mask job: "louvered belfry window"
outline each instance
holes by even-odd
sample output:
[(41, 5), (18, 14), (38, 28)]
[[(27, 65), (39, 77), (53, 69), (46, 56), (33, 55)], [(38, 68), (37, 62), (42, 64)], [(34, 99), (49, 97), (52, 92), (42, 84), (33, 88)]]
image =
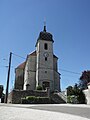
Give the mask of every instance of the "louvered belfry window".
[(48, 44), (46, 42), (44, 45), (44, 49), (47, 50), (48, 48)]

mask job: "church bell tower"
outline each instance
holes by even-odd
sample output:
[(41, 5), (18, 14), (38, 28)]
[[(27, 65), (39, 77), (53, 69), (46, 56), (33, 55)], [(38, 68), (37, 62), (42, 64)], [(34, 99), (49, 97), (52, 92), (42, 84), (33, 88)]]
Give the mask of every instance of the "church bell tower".
[(43, 89), (50, 88), (51, 91), (55, 90), (54, 89), (54, 76), (53, 61), (53, 54), (54, 56), (53, 51), (53, 38), (52, 34), (46, 31), (46, 25), (44, 25), (44, 27), (43, 31), (41, 31), (37, 40), (36, 47), (36, 86), (37, 86), (39, 85), (43, 87)]

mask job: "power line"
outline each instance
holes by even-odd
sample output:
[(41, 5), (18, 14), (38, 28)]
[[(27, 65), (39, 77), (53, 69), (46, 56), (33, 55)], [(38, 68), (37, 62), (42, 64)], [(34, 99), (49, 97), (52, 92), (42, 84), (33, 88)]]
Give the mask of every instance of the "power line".
[(59, 69), (59, 70), (70, 73), (75, 74), (76, 74), (80, 75), (81, 74), (73, 71), (71, 71), (63, 69)]
[(4, 68), (8, 68), (7, 64), (6, 66), (0, 66), (0, 69)]
[(14, 53), (11, 53), (14, 55), (23, 59), (27, 59), (23, 57)]
[[(67, 72), (73, 74), (81, 75), (80, 74), (80, 73), (72, 71), (71, 71), (64, 69), (58, 69), (65, 72)], [(14, 55), (20, 58), (25, 59), (27, 58), (21, 56), (14, 53), (11, 53)]]

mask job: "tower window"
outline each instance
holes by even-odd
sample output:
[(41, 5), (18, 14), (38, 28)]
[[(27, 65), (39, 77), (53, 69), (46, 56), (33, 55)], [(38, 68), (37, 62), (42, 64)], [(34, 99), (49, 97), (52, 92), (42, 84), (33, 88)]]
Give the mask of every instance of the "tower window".
[(45, 57), (45, 61), (47, 61), (47, 57)]
[(46, 42), (44, 45), (44, 49), (47, 50), (48, 48), (48, 44)]
[(47, 71), (44, 72), (47, 73)]

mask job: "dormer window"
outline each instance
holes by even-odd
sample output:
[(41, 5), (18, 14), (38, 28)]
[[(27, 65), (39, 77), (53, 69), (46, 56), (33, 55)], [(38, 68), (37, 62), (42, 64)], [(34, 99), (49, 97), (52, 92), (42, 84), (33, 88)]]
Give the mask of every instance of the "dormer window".
[(44, 49), (47, 50), (48, 48), (48, 44), (46, 42), (44, 45)]

